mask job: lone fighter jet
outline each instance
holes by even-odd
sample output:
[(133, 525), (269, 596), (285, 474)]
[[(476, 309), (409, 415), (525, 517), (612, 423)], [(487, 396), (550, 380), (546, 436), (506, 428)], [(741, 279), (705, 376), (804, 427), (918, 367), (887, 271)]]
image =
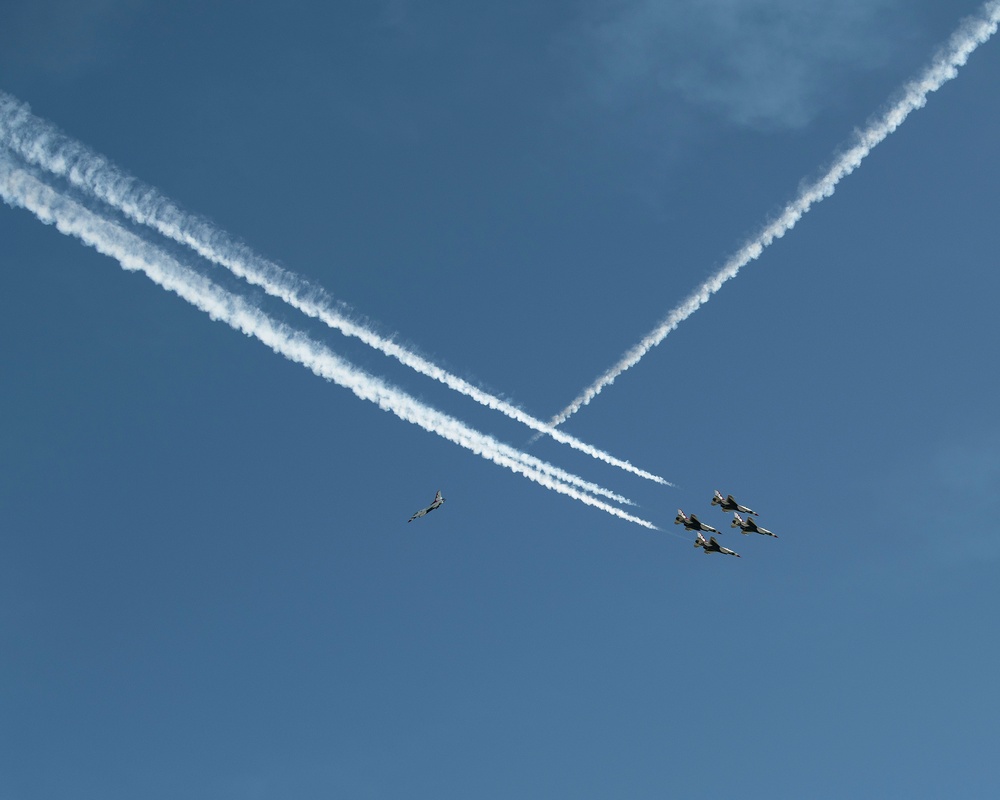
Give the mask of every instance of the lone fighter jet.
[(742, 512), (746, 514), (755, 514), (757, 513), (747, 507), (738, 504), (730, 493), (725, 499), (717, 489), (712, 500), (712, 505), (719, 505), (723, 511), (730, 512)]
[(701, 522), (694, 513), (687, 515), (680, 509), (678, 509), (678, 514), (674, 521), (675, 524), (683, 524), (687, 530), (702, 531), (706, 531), (721, 534), (721, 532), (714, 528)]
[(441, 506), (445, 501), (440, 490), (436, 492), (434, 500), (431, 505), (415, 513), (407, 522), (411, 522), (415, 519), (423, 516)]
[(717, 552), (734, 556), (741, 557), (739, 554), (732, 550), (722, 546), (717, 541), (713, 535), (707, 542), (699, 530), (696, 535), (696, 539), (694, 545), (696, 547), (701, 547), (705, 553)]
[(734, 519), (731, 524), (731, 527), (740, 527), (742, 534), (756, 533), (777, 538), (776, 534), (768, 530), (758, 527), (756, 521), (749, 517), (745, 520), (741, 517), (739, 513), (734, 512)]

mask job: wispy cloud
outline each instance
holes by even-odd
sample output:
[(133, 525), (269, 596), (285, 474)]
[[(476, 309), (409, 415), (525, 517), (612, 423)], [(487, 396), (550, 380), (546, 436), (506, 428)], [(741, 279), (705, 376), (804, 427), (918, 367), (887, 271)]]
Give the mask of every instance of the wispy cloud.
[(838, 183), (855, 170), (873, 149), (899, 127), (911, 112), (924, 106), (930, 94), (955, 77), (974, 50), (995, 34), (1000, 23), (1000, 0), (990, 0), (982, 6), (979, 14), (964, 21), (919, 77), (905, 85), (894, 102), (863, 129), (856, 132), (855, 143), (839, 156), (820, 179), (805, 186), (776, 219), (769, 223), (729, 259), (719, 271), (700, 286), (655, 328), (550, 421), (559, 425), (586, 405), (624, 372), (634, 366), (654, 347), (703, 305), (746, 265), (760, 256), (764, 249), (793, 228), (812, 206), (833, 194)]
[(887, 12), (900, 6), (899, 0), (830, 0), (820, 3), (797, 0), (701, 0), (695, 3), (670, 3), (659, 0), (628, 0), (591, 5), (591, 16), (579, 24), (577, 49), (589, 66), (593, 92), (607, 105), (662, 104), (671, 96), (737, 124), (758, 128), (794, 128), (808, 123), (846, 77), (884, 64), (901, 34), (900, 13), (887, 22)]
[(58, 192), (22, 168), (0, 150), (0, 194), (7, 204), (28, 210), (44, 223), (55, 225), (58, 230), (117, 260), (126, 270), (143, 272), (152, 280), (216, 319), (247, 335), (253, 336), (276, 352), (407, 421), (417, 425), (541, 485), (627, 521), (655, 530), (655, 525), (608, 504), (570, 484), (587, 482), (473, 429), (463, 423), (424, 404), (400, 390), (354, 367), (319, 343), (275, 320), (241, 297), (226, 290), (108, 218), (103, 217)]
[(203, 218), (187, 212), (152, 187), (127, 174), (104, 157), (61, 133), (56, 127), (32, 114), (26, 105), (0, 91), (0, 142), (33, 164), (69, 181), (73, 186), (88, 193), (134, 220), (185, 246), (313, 318), (384, 353), (416, 371), (559, 442), (633, 474), (664, 485), (671, 485), (664, 478), (648, 472), (555, 428), (502, 399), (449, 372), (355, 319), (344, 303), (337, 303), (323, 290), (258, 255)]

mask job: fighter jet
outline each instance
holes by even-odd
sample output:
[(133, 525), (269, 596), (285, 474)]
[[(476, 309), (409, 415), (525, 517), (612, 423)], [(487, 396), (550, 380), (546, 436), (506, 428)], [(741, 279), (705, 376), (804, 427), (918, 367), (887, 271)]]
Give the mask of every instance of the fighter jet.
[(719, 505), (723, 511), (730, 512), (742, 512), (746, 514), (755, 514), (757, 513), (747, 507), (738, 504), (730, 493), (725, 499), (717, 489), (712, 500), (712, 505)]
[(440, 490), (436, 492), (434, 500), (431, 505), (415, 513), (407, 522), (411, 522), (415, 519), (423, 516), (441, 506), (445, 500)]
[(717, 541), (713, 535), (707, 542), (699, 530), (696, 534), (695, 547), (701, 547), (705, 553), (717, 552), (734, 556), (741, 557), (739, 554), (732, 550), (722, 546)]
[(731, 527), (740, 527), (742, 534), (756, 533), (777, 538), (776, 534), (768, 530), (758, 527), (756, 521), (749, 517), (745, 520), (741, 517), (739, 513), (734, 512), (734, 519), (731, 524)]
[(694, 513), (687, 515), (680, 509), (678, 509), (678, 514), (674, 521), (675, 524), (683, 524), (687, 530), (702, 531), (706, 531), (721, 534), (721, 532), (714, 528), (701, 522)]

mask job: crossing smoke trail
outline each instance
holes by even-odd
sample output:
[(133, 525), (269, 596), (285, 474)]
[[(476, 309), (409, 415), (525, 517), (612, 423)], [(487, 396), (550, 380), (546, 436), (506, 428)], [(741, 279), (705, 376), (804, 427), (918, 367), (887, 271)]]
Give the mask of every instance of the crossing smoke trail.
[(213, 318), (257, 339), (281, 355), (310, 369), (317, 375), (351, 390), (358, 397), (376, 403), (379, 407), (555, 491), (649, 529), (660, 530), (652, 524), (570, 486), (568, 481), (582, 480), (477, 431), (455, 419), (425, 405), (396, 388), (356, 368), (320, 344), (278, 322), (238, 296), (228, 292), (120, 226), (61, 195), (0, 154), (0, 195), (8, 205), (23, 207), (44, 222), (119, 261), (124, 270), (143, 272), (159, 286), (175, 293)]
[(338, 309), (325, 292), (252, 252), (248, 247), (236, 242), (206, 220), (183, 211), (153, 188), (145, 185), (88, 148), (64, 135), (56, 127), (32, 114), (26, 105), (0, 91), (0, 141), (30, 162), (66, 180), (123, 213), (134, 221), (151, 227), (163, 235), (192, 249), (203, 257), (227, 269), (273, 296), (279, 298), (303, 313), (363, 342), (422, 374), (446, 385), (450, 388), (537, 431), (604, 462), (662, 485), (673, 485), (664, 479), (584, 442), (528, 414), (518, 407), (479, 388), (354, 320)]
[(552, 426), (560, 425), (587, 404), (624, 372), (634, 366), (654, 347), (703, 305), (746, 265), (759, 257), (763, 250), (794, 227), (813, 205), (833, 194), (838, 183), (854, 171), (874, 148), (898, 128), (911, 112), (925, 106), (928, 95), (956, 76), (974, 50), (995, 34), (1000, 23), (1000, 0), (991, 0), (981, 7), (979, 14), (964, 21), (920, 77), (904, 86), (899, 100), (856, 135), (856, 143), (840, 155), (822, 178), (804, 188), (782, 213), (731, 257), (720, 270), (703, 284), (617, 362), (567, 406), (549, 421)]

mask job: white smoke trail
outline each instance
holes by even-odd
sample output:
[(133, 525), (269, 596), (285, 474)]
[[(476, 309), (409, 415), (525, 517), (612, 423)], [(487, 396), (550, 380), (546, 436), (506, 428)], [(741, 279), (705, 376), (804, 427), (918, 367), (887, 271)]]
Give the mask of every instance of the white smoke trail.
[(746, 265), (760, 256), (763, 250), (794, 227), (813, 205), (833, 194), (838, 183), (854, 171), (874, 148), (898, 128), (911, 112), (924, 106), (928, 96), (954, 77), (975, 49), (995, 34), (1000, 23), (1000, 0), (990, 0), (981, 7), (979, 14), (965, 20), (920, 76), (904, 86), (899, 99), (864, 129), (856, 132), (856, 143), (837, 158), (823, 177), (805, 187), (783, 212), (731, 257), (717, 273), (704, 282), (694, 293), (669, 313), (667, 317), (567, 406), (549, 421), (553, 426), (561, 424), (587, 404), (624, 372), (634, 366), (654, 347), (703, 305)]
[(479, 388), (354, 320), (337, 308), (325, 292), (256, 254), (202, 218), (185, 212), (155, 189), (145, 185), (84, 145), (62, 134), (56, 127), (32, 114), (27, 105), (0, 91), (0, 141), (30, 162), (66, 180), (123, 213), (132, 220), (151, 227), (163, 235), (189, 247), (203, 257), (223, 267), (304, 313), (347, 335), (358, 339), (420, 373), (444, 384), (450, 388), (539, 432), (604, 462), (663, 485), (673, 485), (664, 479), (584, 442), (528, 414), (518, 407)]
[(541, 485), (646, 528), (658, 530), (652, 523), (627, 513), (569, 485), (569, 481), (585, 483), (580, 479), (504, 444), (420, 402), (392, 386), (356, 368), (320, 344), (269, 317), (264, 312), (173, 259), (158, 248), (57, 192), (0, 154), (0, 195), (8, 205), (23, 207), (43, 222), (117, 260), (125, 270), (142, 272), (160, 286), (175, 293), (213, 318), (255, 338), (290, 360), (302, 364), (321, 377), (351, 390), (355, 395), (466, 448)]

